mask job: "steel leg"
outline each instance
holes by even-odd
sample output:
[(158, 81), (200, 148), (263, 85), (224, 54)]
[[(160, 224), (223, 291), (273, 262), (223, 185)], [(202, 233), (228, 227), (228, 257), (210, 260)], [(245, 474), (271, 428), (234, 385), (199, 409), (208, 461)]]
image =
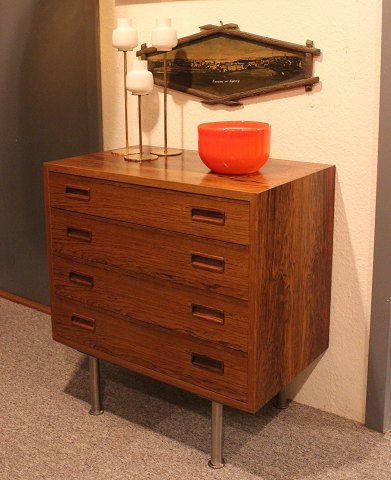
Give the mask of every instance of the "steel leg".
[(89, 372), (90, 390), (91, 408), (89, 412), (90, 414), (95, 416), (103, 413), (103, 409), (101, 408), (100, 391), (100, 380), (99, 363), (99, 359), (95, 358), (96, 357), (89, 356)]
[(224, 467), (225, 463), (222, 457), (223, 447), (223, 405), (219, 403), (212, 401), (212, 415), (211, 450), (211, 458), (208, 463), (211, 468), (218, 469)]
[(288, 398), (287, 397), (287, 393), (286, 389), (283, 389), (276, 395), (275, 400), (275, 407), (279, 409), (284, 409), (288, 408), (289, 402)]

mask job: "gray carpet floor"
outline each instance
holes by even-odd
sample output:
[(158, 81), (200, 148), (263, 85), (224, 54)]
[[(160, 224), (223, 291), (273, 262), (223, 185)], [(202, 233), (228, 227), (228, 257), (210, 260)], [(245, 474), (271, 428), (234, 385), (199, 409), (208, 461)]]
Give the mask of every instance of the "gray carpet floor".
[(88, 415), (88, 367), (85, 355), (52, 341), (49, 316), (0, 298), (0, 406), (1, 410), (0, 441), (0, 478), (6, 480), (28, 479), (79, 480), (176, 479), (187, 480), (194, 479), (277, 480), (364, 479), (391, 480), (391, 441), (357, 423), (293, 402), (288, 409), (281, 411), (268, 404), (255, 416), (225, 407), (225, 443), (224, 454), (227, 464), (223, 470), (213, 470), (208, 467), (210, 435), (210, 402), (180, 390), (106, 363), (102, 364), (105, 414), (97, 417)]

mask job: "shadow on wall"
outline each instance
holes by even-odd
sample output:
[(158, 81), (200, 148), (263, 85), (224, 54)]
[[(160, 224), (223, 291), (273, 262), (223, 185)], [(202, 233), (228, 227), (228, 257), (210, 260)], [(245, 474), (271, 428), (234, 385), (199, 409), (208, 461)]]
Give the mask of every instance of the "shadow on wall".
[[(46, 304), (49, 302), (47, 272), (42, 171), (42, 162), (98, 150), (100, 141), (100, 127), (97, 85), (96, 56), (91, 35), (95, 30), (94, 1), (31, 0), (20, 5), (9, 0), (10, 7), (4, 11), (1, 21), (7, 49), (3, 54), (7, 60), (3, 81), (6, 86), (3, 90), (5, 105), (1, 121), (2, 127), (6, 124), (7, 135), (1, 149), (1, 172), (4, 183), (2, 197), (0, 229), (3, 233), (0, 256), (4, 261), (1, 266), (0, 289)], [(7, 32), (7, 24), (13, 26)]]
[[(185, 105), (190, 101), (200, 101), (199, 97), (194, 97), (182, 92), (170, 89), (170, 79), (168, 76), (168, 113), (167, 120), (168, 146), (177, 148), (184, 149), (184, 115)], [(145, 110), (148, 111), (148, 115), (144, 115), (143, 126), (148, 133), (150, 140), (152, 132), (157, 127), (159, 131), (159, 135), (154, 143), (162, 147), (164, 143), (163, 135), (164, 123), (163, 117), (164, 113), (163, 98), (164, 87), (154, 84), (153, 92), (145, 97)], [(192, 88), (190, 73), (189, 75), (183, 75), (181, 83), (183, 88)], [(178, 50), (175, 57), (186, 58), (185, 54), (182, 50)], [(176, 107), (174, 111), (170, 109), (170, 102), (174, 103)], [(175, 112), (174, 116), (172, 113)]]

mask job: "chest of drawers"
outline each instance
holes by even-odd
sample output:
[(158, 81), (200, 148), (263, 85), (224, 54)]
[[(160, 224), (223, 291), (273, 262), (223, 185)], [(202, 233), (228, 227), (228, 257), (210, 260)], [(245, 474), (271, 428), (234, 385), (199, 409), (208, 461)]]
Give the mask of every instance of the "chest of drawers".
[(108, 153), (99, 153), (45, 163), (45, 177), (53, 335), (54, 339), (96, 358), (100, 358), (182, 388), (216, 402), (255, 413), (328, 347), (334, 195), (334, 166), (275, 160), (269, 160), (260, 173), (244, 176), (225, 176), (209, 173), (194, 152), (186, 151), (180, 156), (143, 164), (129, 163)]

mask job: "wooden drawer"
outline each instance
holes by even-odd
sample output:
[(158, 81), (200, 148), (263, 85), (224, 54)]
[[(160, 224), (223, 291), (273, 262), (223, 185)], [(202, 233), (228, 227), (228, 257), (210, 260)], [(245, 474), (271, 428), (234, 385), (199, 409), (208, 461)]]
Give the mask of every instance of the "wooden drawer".
[(248, 246), (209, 240), (199, 237), (180, 234), (130, 224), (107, 222), (88, 216), (72, 213), (58, 209), (51, 209), (51, 224), (52, 246), (54, 252), (91, 263), (112, 266), (124, 271), (170, 281), (246, 300), (248, 299)]
[(50, 206), (87, 214), (154, 227), (241, 244), (249, 244), (249, 202), (234, 200), (176, 192), (163, 189), (134, 186), (127, 184), (106, 182), (83, 177), (54, 173), (49, 173)]
[(53, 335), (55, 339), (87, 353), (100, 357), (103, 352), (103, 357), (114, 363), (118, 363), (129, 368), (163, 380), (169, 383), (177, 384), (176, 380), (200, 387), (243, 402), (247, 401), (247, 357), (245, 353), (217, 346), (211, 346), (185, 336), (165, 331), (159, 328), (102, 314), (79, 304), (62, 300), (58, 297), (55, 302), (53, 319)]
[(242, 301), (168, 283), (148, 280), (118, 273), (113, 271), (87, 265), (57, 256), (53, 256), (53, 282), (55, 294), (123, 317), (147, 322), (243, 351), (247, 351), (248, 317), (248, 304)]

